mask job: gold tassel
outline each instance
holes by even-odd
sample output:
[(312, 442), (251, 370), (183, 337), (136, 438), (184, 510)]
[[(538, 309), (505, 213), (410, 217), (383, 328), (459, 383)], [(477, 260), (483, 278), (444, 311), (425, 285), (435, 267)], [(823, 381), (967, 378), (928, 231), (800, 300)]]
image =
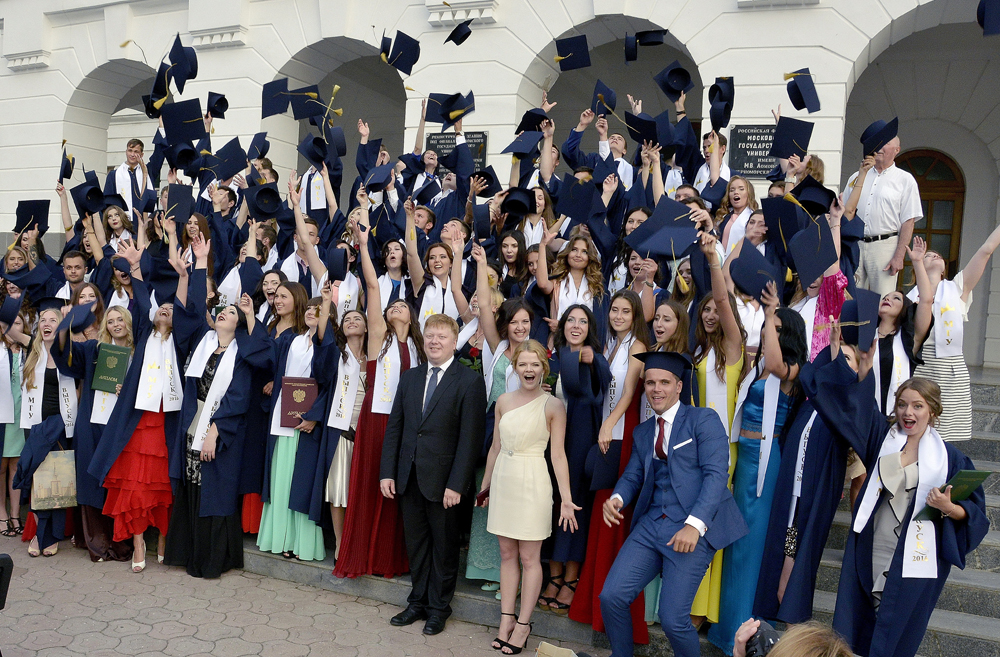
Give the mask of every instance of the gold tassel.
[(131, 42), (132, 44), (132, 39), (128, 39), (120, 44), (119, 48), (123, 48), (127, 47)]
[(332, 113), (336, 114), (338, 116), (342, 116), (343, 114), (343, 109), (341, 108), (336, 109), (332, 110)]
[(554, 62), (558, 63), (572, 56), (574, 54), (572, 53), (568, 54), (570, 55), (564, 56), (560, 56), (558, 55), (554, 57)]
[(807, 76), (812, 77), (812, 73), (785, 73), (783, 76), (783, 80), (787, 81), (799, 76)]
[(689, 291), (690, 287), (686, 280), (681, 276), (677, 276), (677, 283), (682, 293), (686, 295)]
[(786, 272), (785, 281), (787, 283), (791, 283), (793, 280), (793, 273), (791, 269), (792, 268), (786, 268)]
[[(404, 89), (410, 91), (416, 91), (415, 89), (409, 86), (404, 86)], [(384, 59), (385, 59), (384, 55), (383, 58)]]
[(388, 64), (388, 58), (386, 54), (382, 52), (380, 56), (383, 62)]
[[(859, 327), (867, 325), (871, 323), (869, 319), (864, 321), (839, 322), (839, 327)], [(814, 330), (824, 330), (833, 328), (838, 323), (828, 323), (824, 324), (814, 325)]]
[(449, 113), (449, 118), (454, 121), (454, 120), (463, 115), (466, 111), (465, 109), (460, 109), (462, 110), (455, 110)]
[(332, 101), (334, 99), (341, 88), (340, 85), (334, 85), (332, 89), (331, 98)]

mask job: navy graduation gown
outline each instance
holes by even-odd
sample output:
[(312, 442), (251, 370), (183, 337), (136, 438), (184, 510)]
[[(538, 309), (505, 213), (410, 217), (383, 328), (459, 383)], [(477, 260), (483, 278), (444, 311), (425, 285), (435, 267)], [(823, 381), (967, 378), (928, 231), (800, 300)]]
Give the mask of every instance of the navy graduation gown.
[[(867, 525), (861, 533), (849, 532), (842, 566), (833, 625), (835, 630), (845, 637), (855, 653), (864, 657), (910, 657), (915, 655), (923, 638), (929, 619), (952, 566), (964, 568), (967, 554), (978, 546), (989, 530), (983, 488), (979, 487), (968, 499), (959, 503), (967, 513), (967, 519), (957, 522), (946, 517), (934, 522), (937, 545), (937, 579), (902, 578), (905, 530), (900, 537), (890, 567), (878, 612), (873, 603), (872, 553), (875, 515), (882, 500), (878, 502)], [(845, 439), (863, 449), (855, 449), (870, 473), (875, 467), (882, 444), (891, 425), (877, 409), (872, 386), (859, 384), (855, 374), (842, 355), (830, 365), (829, 377), (818, 383), (815, 399), (816, 407), (825, 422)], [(974, 469), (973, 462), (951, 443), (945, 443), (948, 459), (947, 480), (963, 469)], [(912, 501), (903, 520), (904, 526), (909, 523), (914, 507)], [(872, 478), (868, 478), (858, 498), (859, 505)]]

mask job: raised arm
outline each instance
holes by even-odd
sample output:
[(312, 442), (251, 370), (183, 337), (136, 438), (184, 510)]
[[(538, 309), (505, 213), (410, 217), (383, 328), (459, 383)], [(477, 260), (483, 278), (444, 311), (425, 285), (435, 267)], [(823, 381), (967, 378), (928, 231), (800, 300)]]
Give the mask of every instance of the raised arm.
[(710, 147), (709, 145), (710, 155), (709, 159), (710, 177), (710, 184), (713, 185), (718, 181), (721, 176), (722, 157), (717, 134), (713, 130), (709, 137)]
[(784, 360), (780, 345), (775, 319), (776, 311), (779, 305), (779, 301), (774, 283), (769, 281), (762, 297), (765, 313), (765, 319), (761, 339), (764, 356), (765, 371), (787, 381), (797, 378), (799, 371), (799, 364), (788, 365)]
[(545, 295), (552, 295), (555, 286), (554, 282), (549, 279), (548, 272), (548, 267), (546, 259), (546, 252), (555, 235), (546, 228), (543, 232), (540, 243), (538, 264), (536, 274), (536, 285)]
[(357, 223), (353, 228), (359, 243), (359, 250), (362, 260), (362, 271), (366, 288), (366, 312), (369, 336), (366, 348), (368, 353), (374, 358), (378, 353), (385, 335), (386, 327), (381, 305), (381, 293), (379, 287), (378, 278), (368, 246), (370, 231), (368, 212), (369, 201), (365, 188), (361, 184), (356, 196), (359, 203), (359, 218)]
[(980, 247), (963, 270), (963, 288), (962, 297), (963, 301), (967, 301), (968, 296), (976, 286), (981, 278), (992, 255), (1000, 244), (1000, 225), (992, 231), (985, 243)]
[[(82, 221), (84, 228), (84, 234), (87, 239), (91, 240), (91, 249), (96, 263), (100, 263), (104, 257), (103, 248), (105, 242), (99, 238), (104, 234), (102, 222), (97, 220), (95, 227), (94, 216), (88, 213), (84, 217)], [(96, 226), (100, 226), (100, 237), (96, 231)]]
[(496, 351), (501, 341), (500, 335), (496, 325), (496, 318), (490, 308), (491, 289), (488, 278), (488, 268), (485, 250), (478, 244), (473, 244), (472, 251), (472, 256), (477, 266), (477, 279), (476, 292), (480, 310), (479, 325), (492, 351)]
[(326, 266), (320, 258), (316, 247), (312, 243), (299, 205), (300, 193), (297, 189), (297, 177), (294, 171), (290, 174), (288, 182), (289, 196), (293, 203), (293, 210), (296, 227), (296, 234), (300, 243), (306, 252), (308, 267), (315, 281), (319, 283), (327, 272)]
[(62, 183), (58, 183), (56, 187), (56, 191), (60, 198), (60, 208), (62, 221), (65, 233), (70, 234), (73, 230), (73, 222), (71, 217), (68, 199), (65, 187)]
[(404, 202), (405, 222), (404, 240), (405, 242), (408, 271), (412, 280), (415, 295), (420, 293), (426, 283), (423, 264), (418, 251), (415, 223), (415, 206), (411, 197)]
[(327, 201), (328, 213), (331, 218), (338, 209), (338, 205), (333, 190), (333, 186), (330, 181), (329, 172), (325, 162), (324, 162), (320, 171), (320, 173), (324, 183), (324, 188), (326, 200)]
[(663, 174), (661, 170), (661, 145), (653, 145), (648, 149), (650, 161), (648, 169), (652, 178), (652, 190), (654, 207), (658, 204), (665, 192)]
[(844, 218), (850, 220), (855, 217), (865, 179), (868, 173), (875, 163), (875, 159), (874, 155), (868, 155), (863, 160), (860, 166), (856, 177), (854, 178), (850, 193), (844, 209)]
[(550, 180), (554, 171), (554, 161), (552, 155), (552, 150), (555, 127), (554, 121), (550, 119), (545, 119), (540, 126), (544, 136), (541, 147), (539, 161), (539, 176), (540, 180), (547, 184)]
[[(469, 308), (469, 301), (465, 296), (463, 289), (463, 279), (462, 266), (465, 243), (463, 235), (461, 231), (455, 231), (458, 233), (453, 239), (451, 245), (454, 255), (449, 274), (452, 294), (460, 317), (462, 318), (463, 322), (469, 322), (472, 318)], [(481, 313), (483, 306), (481, 300), (480, 305)]]
[(701, 250), (704, 254), (710, 267), (712, 290), (713, 297), (722, 328), (725, 333), (725, 342), (726, 358), (728, 363), (735, 363), (740, 357), (743, 347), (743, 341), (740, 327), (729, 300), (729, 294), (716, 247), (717, 239), (713, 235), (702, 232), (701, 237)]
[(913, 245), (907, 249), (913, 268), (919, 295), (914, 321), (914, 356), (919, 354), (924, 341), (929, 333), (933, 316), (933, 305), (935, 290), (928, 276), (923, 260), (926, 253), (926, 242), (918, 236), (913, 238)]
[(423, 152), (423, 148), (425, 129), (426, 114), (427, 98), (421, 100), (420, 118), (413, 151), (414, 155), (420, 156)]

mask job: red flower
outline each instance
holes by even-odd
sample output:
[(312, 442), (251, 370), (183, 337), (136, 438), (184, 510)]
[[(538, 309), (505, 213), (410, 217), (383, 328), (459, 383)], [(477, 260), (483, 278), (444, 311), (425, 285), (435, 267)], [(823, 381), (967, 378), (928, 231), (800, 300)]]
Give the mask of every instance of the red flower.
[(550, 349), (549, 348), (546, 352), (547, 358), (551, 359), (552, 357), (552, 350)]
[(474, 358), (478, 357), (480, 355), (480, 351), (479, 349), (475, 347), (471, 347), (469, 351), (470, 355)]

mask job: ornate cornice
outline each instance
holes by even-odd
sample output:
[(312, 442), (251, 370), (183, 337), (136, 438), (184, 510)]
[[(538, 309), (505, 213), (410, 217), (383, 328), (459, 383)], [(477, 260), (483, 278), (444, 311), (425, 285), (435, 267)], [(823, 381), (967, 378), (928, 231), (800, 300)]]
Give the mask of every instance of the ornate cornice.
[(45, 68), (49, 67), (50, 63), (50, 52), (46, 50), (38, 50), (4, 55), (9, 70), (17, 72)]
[(199, 50), (204, 50), (218, 48), (241, 47), (247, 45), (248, 30), (247, 26), (238, 25), (204, 30), (191, 31), (192, 46)]
[(432, 25), (438, 27), (444, 27), (453, 26), (469, 19), (475, 19), (476, 23), (496, 23), (495, 15), (498, 4), (498, 0), (450, 0), (447, 5), (438, 0), (425, 0), (426, 7), (429, 12), (428, 22)]

